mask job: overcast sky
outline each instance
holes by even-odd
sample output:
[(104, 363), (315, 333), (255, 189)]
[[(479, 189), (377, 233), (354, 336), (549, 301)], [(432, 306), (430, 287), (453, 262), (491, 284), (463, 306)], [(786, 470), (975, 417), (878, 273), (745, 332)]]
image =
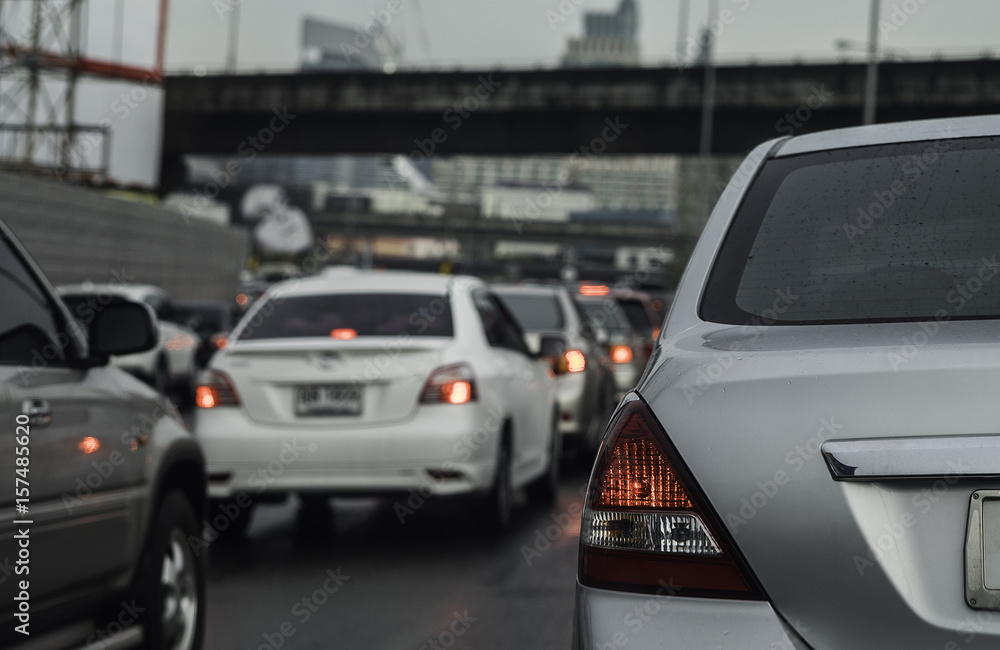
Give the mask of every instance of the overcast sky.
[[(516, 65), (555, 64), (564, 49), (566, 38), (581, 35), (584, 11), (614, 9), (619, 0), (402, 0), (402, 9), (388, 27), (404, 46), (404, 63), (420, 65)], [(171, 0), (168, 26), (167, 69), (220, 68), (225, 65), (230, 13), (225, 7), (240, 4), (239, 68), (293, 69), (298, 66), (301, 23), (305, 16), (362, 26), (391, 3), (386, 0)], [(835, 56), (834, 40), (847, 39), (861, 43), (867, 39), (869, 0), (719, 0), (720, 9), (731, 12), (719, 33), (716, 45), (722, 59), (754, 55), (762, 58)], [(994, 0), (882, 0), (881, 45), (905, 55), (927, 55), (935, 51), (956, 52), (1000, 51), (1000, 4)], [(90, 82), (80, 95), (80, 118), (85, 121), (111, 120), (113, 127), (112, 173), (117, 179), (152, 185), (159, 159), (158, 144), (160, 96), (153, 91), (123, 118), (121, 94), (133, 90), (125, 85)], [(90, 0), (86, 52), (95, 58), (111, 58), (119, 47), (127, 63), (151, 66), (154, 60), (158, 0)], [(644, 63), (665, 62), (676, 53), (679, 0), (639, 0), (641, 25), (640, 46)], [(690, 0), (689, 35), (693, 38), (706, 19), (707, 0)], [(124, 10), (122, 37), (115, 34), (115, 13), (120, 2)]]
[[(613, 9), (619, 0), (403, 0), (403, 9), (390, 24), (391, 31), (404, 42), (407, 62), (501, 62), (509, 64), (554, 61), (561, 55), (566, 38), (582, 33), (582, 14), (588, 10)], [(720, 9), (732, 11), (732, 21), (719, 33), (718, 48), (722, 55), (758, 53), (833, 54), (834, 39), (867, 40), (869, 0), (719, 0)], [(241, 4), (239, 61), (250, 67), (294, 67), (298, 60), (299, 29), (303, 15), (362, 25), (389, 4), (389, 0), (243, 0)], [(933, 49), (1000, 47), (997, 31), (1000, 6), (995, 0), (882, 0), (882, 18), (890, 22), (897, 5), (900, 29), (886, 32), (886, 46), (923, 53)], [(228, 23), (214, 7), (238, 0), (171, 0), (168, 60), (174, 67), (201, 64), (211, 67), (224, 63)], [(650, 62), (670, 58), (676, 49), (679, 0), (640, 0), (642, 58)], [(690, 35), (706, 20), (707, 0), (690, 0)], [(561, 16), (559, 6), (574, 8), (565, 22), (555, 22), (547, 12)], [(424, 50), (422, 33), (426, 34), (430, 52)]]

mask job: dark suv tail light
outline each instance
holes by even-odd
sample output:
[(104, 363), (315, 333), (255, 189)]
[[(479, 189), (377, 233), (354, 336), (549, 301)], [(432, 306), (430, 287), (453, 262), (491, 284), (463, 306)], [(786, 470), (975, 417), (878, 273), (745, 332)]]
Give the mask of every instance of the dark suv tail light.
[(629, 591), (663, 593), (663, 585), (670, 585), (670, 595), (763, 599), (762, 593), (721, 523), (669, 441), (666, 434), (642, 399), (634, 393), (627, 397), (609, 425), (609, 432), (601, 446), (590, 481), (582, 523), (579, 577), (581, 583), (588, 586)]

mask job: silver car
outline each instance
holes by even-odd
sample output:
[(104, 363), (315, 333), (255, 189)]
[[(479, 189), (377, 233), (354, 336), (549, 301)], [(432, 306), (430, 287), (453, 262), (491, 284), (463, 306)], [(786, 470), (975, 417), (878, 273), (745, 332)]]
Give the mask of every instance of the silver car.
[(752, 151), (723, 193), (689, 262), (650, 364), (609, 424), (592, 473), (582, 524), (576, 618), (576, 645), (581, 648), (994, 648), (1000, 646), (1000, 417), (993, 392), (1000, 375), (1000, 115), (848, 129), (768, 142)]
[(205, 462), (199, 443), (189, 434), (176, 410), (160, 393), (109, 363), (110, 355), (140, 353), (156, 347), (158, 332), (153, 309), (113, 295), (86, 313), (72, 313), (11, 233), (0, 223), (0, 394), (0, 475), (5, 486), (0, 496), (0, 648), (126, 648), (196, 650), (202, 646), (205, 612), (205, 575), (201, 519), (205, 501)]

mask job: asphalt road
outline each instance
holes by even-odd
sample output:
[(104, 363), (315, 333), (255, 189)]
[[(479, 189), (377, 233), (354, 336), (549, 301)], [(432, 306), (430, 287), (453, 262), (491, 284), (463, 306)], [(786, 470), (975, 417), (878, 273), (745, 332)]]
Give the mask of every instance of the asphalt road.
[(294, 499), (282, 505), (259, 506), (247, 535), (243, 539), (214, 541), (209, 548), (208, 597), (206, 648), (269, 650), (278, 648), (328, 650), (332, 648), (385, 649), (491, 649), (570, 648), (574, 589), (582, 494), (588, 471), (579, 465), (565, 468), (559, 500), (553, 508), (532, 507), (519, 494), (512, 529), (500, 538), (475, 525), (467, 504), (430, 500), (406, 514), (391, 501), (334, 499), (328, 512), (305, 514)]

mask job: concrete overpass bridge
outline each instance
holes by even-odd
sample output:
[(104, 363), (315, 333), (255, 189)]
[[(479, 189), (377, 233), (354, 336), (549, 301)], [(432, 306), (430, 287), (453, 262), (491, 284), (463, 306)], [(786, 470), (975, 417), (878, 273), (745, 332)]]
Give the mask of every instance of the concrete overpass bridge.
[[(404, 153), (417, 158), (432, 154), (504, 154), (569, 153), (588, 147), (601, 154), (697, 153), (700, 127), (704, 73), (702, 68), (567, 69), (381, 73), (359, 72), (206, 76), (168, 76), (165, 81), (163, 186), (174, 186), (183, 154), (230, 155), (236, 162), (261, 154)], [(859, 63), (807, 63), (775, 65), (728, 65), (717, 68), (713, 153), (742, 153), (760, 141), (779, 135), (855, 125), (860, 122), (866, 66)], [(879, 75), (878, 122), (1000, 112), (1000, 59), (882, 62)]]

